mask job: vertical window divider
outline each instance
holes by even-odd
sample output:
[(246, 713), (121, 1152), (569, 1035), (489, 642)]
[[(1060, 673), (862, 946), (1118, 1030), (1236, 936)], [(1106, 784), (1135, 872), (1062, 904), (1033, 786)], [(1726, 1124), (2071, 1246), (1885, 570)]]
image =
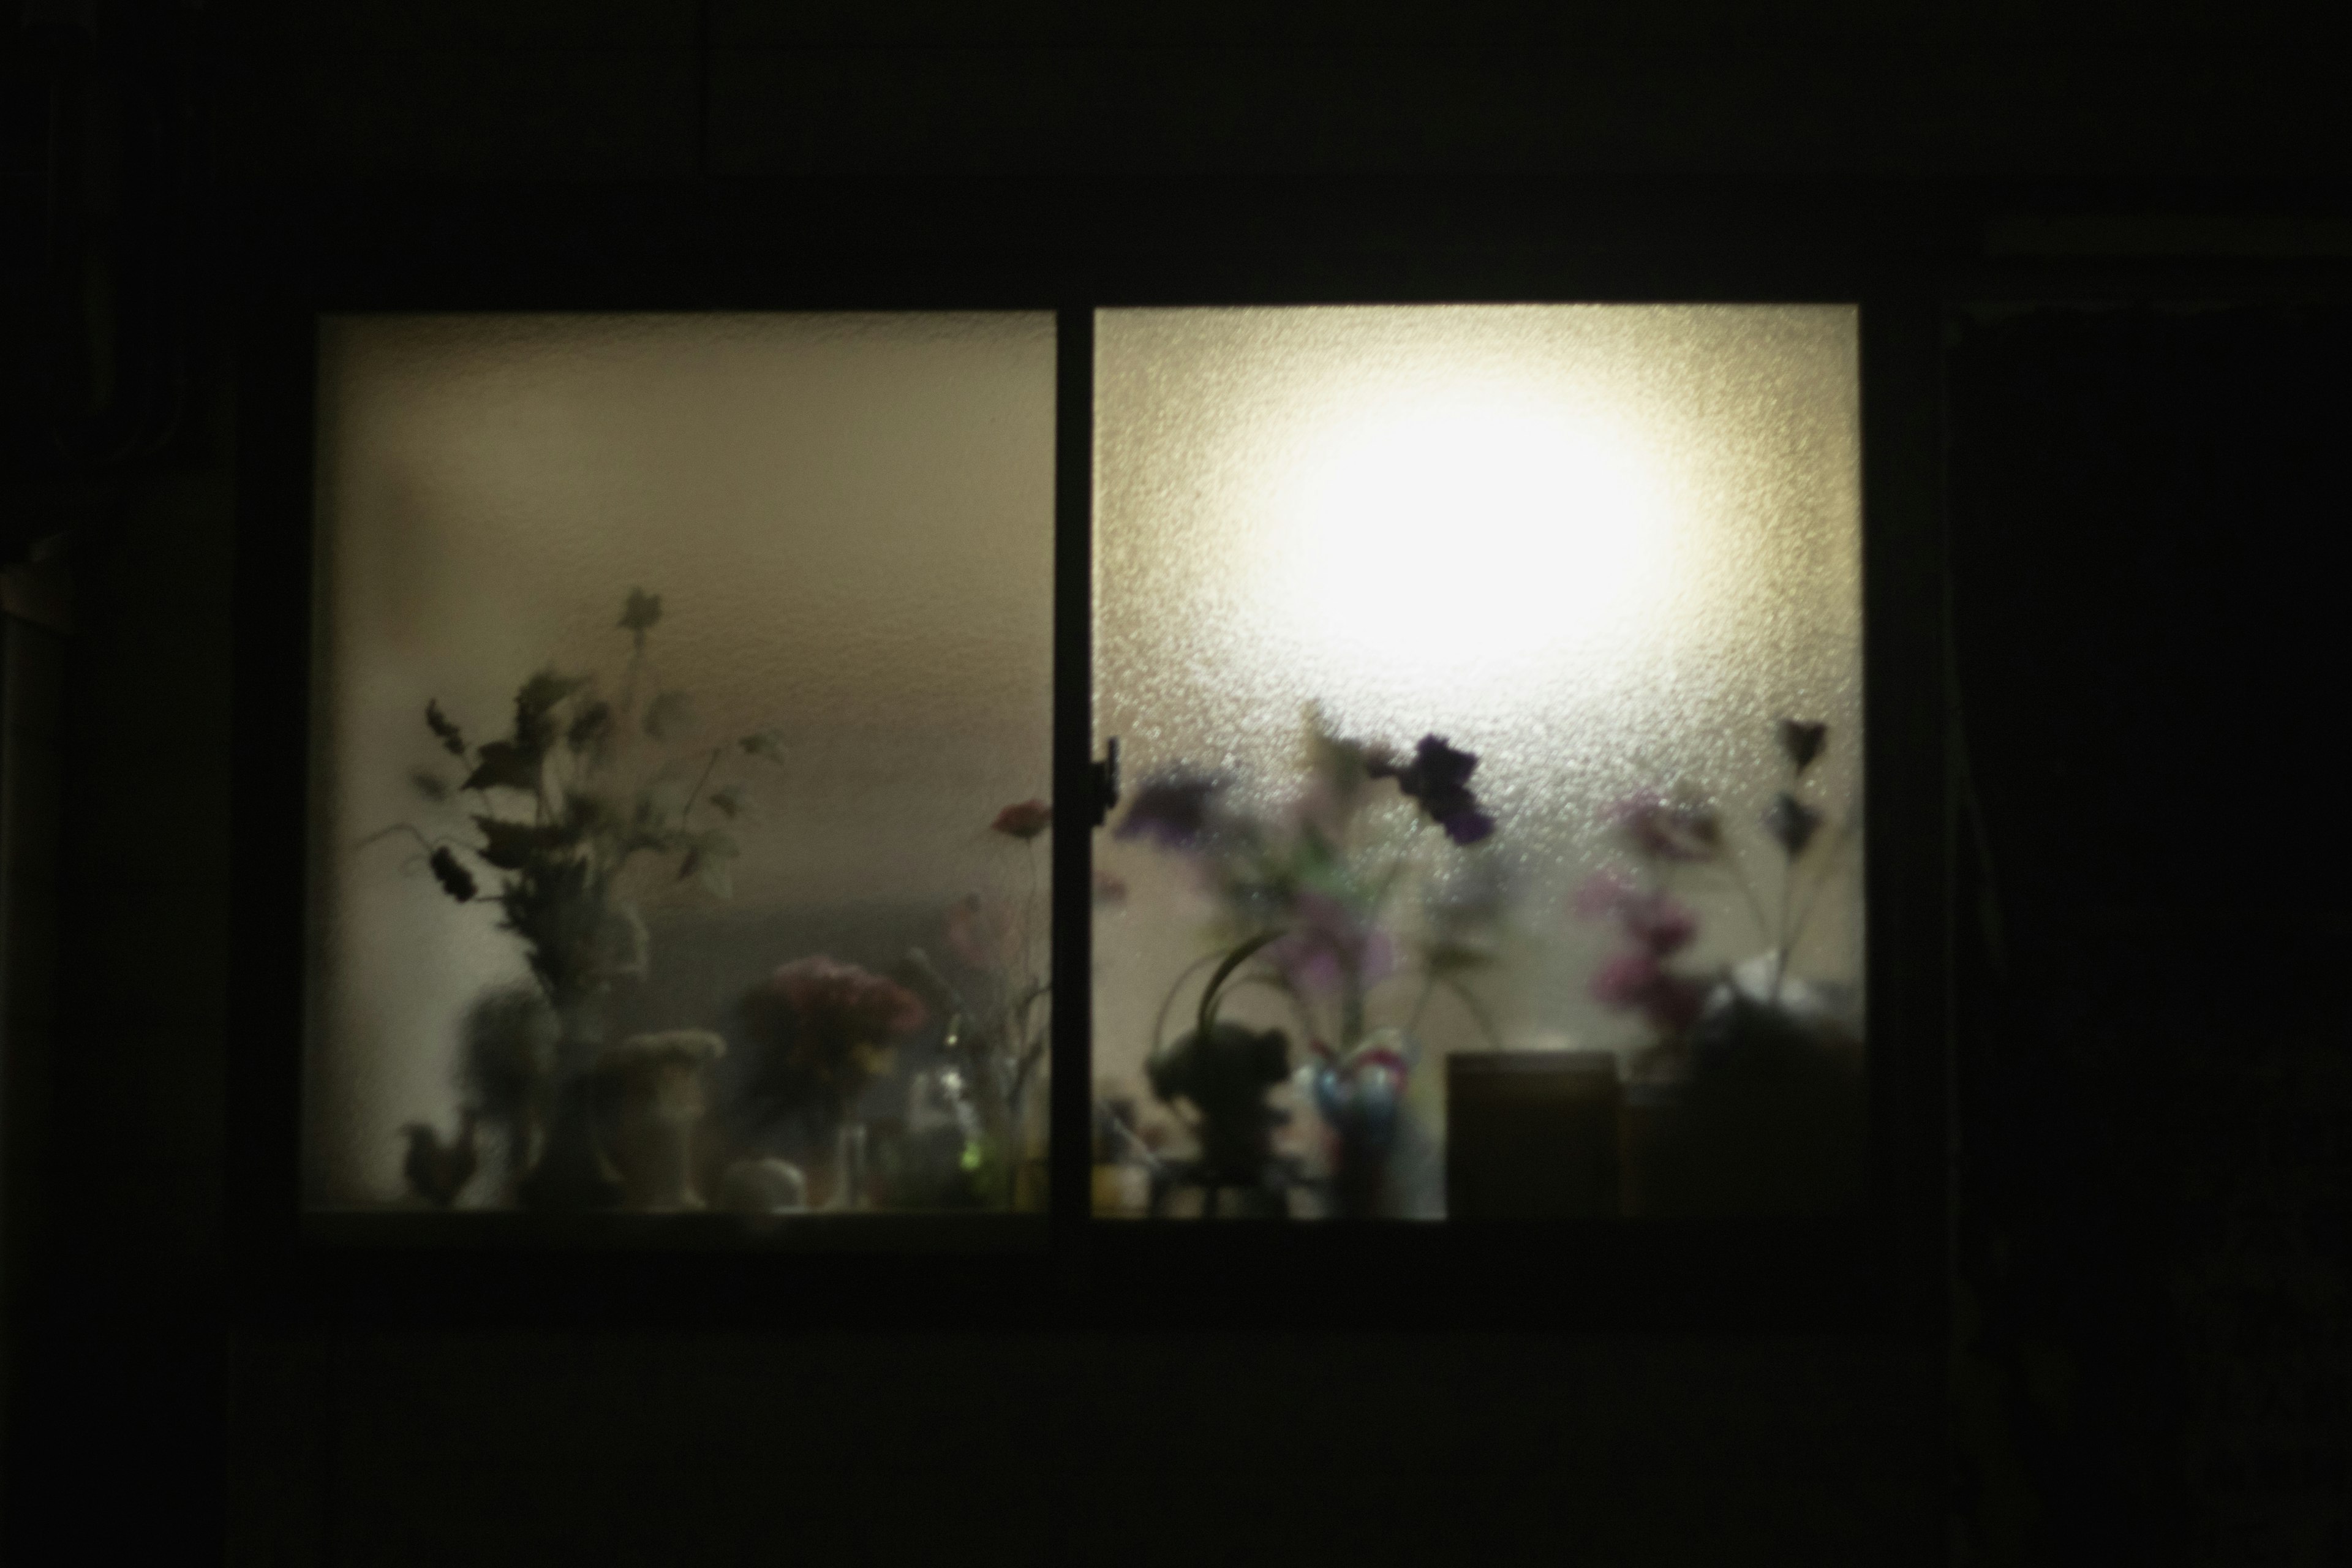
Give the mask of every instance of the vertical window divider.
[(1093, 637), (1092, 528), (1095, 356), (1093, 309), (1084, 304), (1057, 312), (1055, 397), (1053, 776), (1055, 814), (1052, 869), (1049, 1243), (1066, 1268), (1074, 1258), (1091, 1207), (1092, 840), (1094, 823), (1092, 645)]

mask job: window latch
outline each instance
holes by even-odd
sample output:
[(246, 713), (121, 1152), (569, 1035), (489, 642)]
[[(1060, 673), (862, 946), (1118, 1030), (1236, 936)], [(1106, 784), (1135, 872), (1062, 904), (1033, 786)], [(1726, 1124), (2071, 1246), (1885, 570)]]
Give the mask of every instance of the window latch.
[(1117, 736), (1106, 738), (1104, 758), (1089, 763), (1091, 790), (1090, 815), (1092, 826), (1102, 826), (1120, 798), (1119, 761), (1120, 742)]

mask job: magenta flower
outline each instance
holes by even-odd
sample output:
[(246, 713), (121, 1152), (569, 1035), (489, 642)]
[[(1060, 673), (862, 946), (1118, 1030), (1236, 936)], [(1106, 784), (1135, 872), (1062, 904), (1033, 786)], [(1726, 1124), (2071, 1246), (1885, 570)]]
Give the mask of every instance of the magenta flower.
[(1630, 1009), (1643, 1005), (1664, 974), (1656, 958), (1646, 951), (1632, 948), (1611, 956), (1595, 971), (1589, 988), (1594, 999), (1614, 1008)]
[(1653, 952), (1633, 948), (1612, 956), (1596, 971), (1590, 986), (1592, 996), (1603, 1004), (1622, 1010), (1640, 1009), (1661, 1032), (1678, 1033), (1696, 1021), (1704, 1005), (1705, 984), (1664, 970)]
[(1667, 800), (1655, 790), (1646, 790), (1621, 801), (1609, 812), (1611, 823), (1624, 834), (1638, 852), (1652, 858), (1683, 861), (1712, 859), (1720, 849), (1721, 837), (1719, 823), (1713, 808), (1694, 803)]
[(1641, 893), (1640, 886), (1630, 877), (1615, 868), (1603, 868), (1587, 879), (1575, 892), (1573, 908), (1579, 917), (1589, 920), (1613, 915), (1623, 901)]
[(1179, 767), (1156, 775), (1143, 784), (1113, 837), (1118, 839), (1148, 838), (1163, 849), (1184, 851), (1198, 848), (1206, 834), (1212, 799), (1222, 781)]
[(1583, 918), (1612, 917), (1650, 954), (1662, 958), (1687, 945), (1696, 937), (1696, 914), (1663, 890), (1646, 890), (1622, 872), (1606, 868), (1587, 879), (1575, 895), (1575, 910)]
[(1649, 953), (1663, 958), (1687, 945), (1695, 937), (1697, 921), (1693, 911), (1662, 891), (1637, 895), (1621, 901), (1614, 913), (1625, 930)]

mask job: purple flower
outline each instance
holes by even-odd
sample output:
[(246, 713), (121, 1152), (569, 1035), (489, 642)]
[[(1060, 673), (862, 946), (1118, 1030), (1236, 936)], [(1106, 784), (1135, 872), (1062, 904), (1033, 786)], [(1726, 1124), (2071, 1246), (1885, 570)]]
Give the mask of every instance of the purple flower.
[(1148, 838), (1163, 849), (1183, 851), (1198, 847), (1206, 832), (1212, 798), (1221, 786), (1221, 781), (1181, 768), (1159, 773), (1143, 784), (1113, 837), (1118, 839)]
[(1720, 826), (1713, 808), (1696, 803), (1667, 800), (1654, 790), (1640, 792), (1619, 802), (1609, 814), (1612, 822), (1642, 855), (1682, 862), (1712, 859), (1720, 848)]
[(1801, 854), (1811, 840), (1822, 823), (1822, 814), (1787, 792), (1781, 792), (1766, 810), (1761, 822), (1766, 829), (1791, 858)]
[(1496, 826), (1492, 817), (1479, 809), (1467, 782), (1477, 764), (1477, 755), (1451, 747), (1444, 739), (1432, 732), (1422, 739), (1412, 760), (1401, 765), (1386, 755), (1375, 754), (1367, 759), (1366, 771), (1371, 777), (1394, 777), (1403, 794), (1417, 800), (1430, 818), (1443, 828), (1453, 842), (1465, 847), (1489, 837)]

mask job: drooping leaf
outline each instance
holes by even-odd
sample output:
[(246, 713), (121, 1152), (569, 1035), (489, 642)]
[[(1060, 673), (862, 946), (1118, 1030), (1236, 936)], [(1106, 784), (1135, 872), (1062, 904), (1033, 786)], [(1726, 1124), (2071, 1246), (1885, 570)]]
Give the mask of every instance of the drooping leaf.
[(631, 587), (618, 626), (635, 634), (641, 646), (644, 634), (659, 622), (662, 615), (662, 600), (660, 595), (647, 593), (641, 588)]
[(540, 758), (506, 741), (486, 743), (478, 752), (478, 764), (460, 787), (468, 790), (486, 790), (491, 788), (508, 788), (533, 794), (539, 788)]
[(692, 706), (690, 698), (683, 691), (670, 690), (658, 694), (648, 707), (643, 722), (645, 733), (656, 740), (669, 739), (686, 730), (692, 723)]
[(611, 802), (604, 796), (585, 792), (572, 792), (565, 798), (562, 822), (572, 843), (576, 844), (588, 839), (618, 833), (621, 829), (621, 824)]
[(731, 820), (740, 816), (745, 805), (745, 795), (741, 785), (730, 784), (712, 792), (708, 798), (710, 805)]
[(784, 761), (783, 738), (780, 730), (769, 729), (741, 738), (738, 743), (743, 753), (780, 764)]
[(444, 845), (434, 851), (428, 859), (429, 867), (439, 884), (456, 901), (464, 902), (473, 900), (478, 890), (477, 883), (469, 871), (458, 861), (451, 848)]
[(438, 707), (437, 701), (429, 701), (425, 712), (426, 722), (432, 732), (450, 754), (462, 758), (466, 754), (467, 748), (458, 726), (447, 718)]
[(412, 771), (409, 778), (414, 788), (427, 800), (437, 803), (446, 801), (449, 793), (449, 784), (440, 775), (429, 769), (420, 768)]
[(570, 748), (575, 754), (592, 749), (600, 749), (610, 740), (614, 727), (614, 711), (609, 702), (597, 700), (581, 706), (569, 728), (566, 738)]

